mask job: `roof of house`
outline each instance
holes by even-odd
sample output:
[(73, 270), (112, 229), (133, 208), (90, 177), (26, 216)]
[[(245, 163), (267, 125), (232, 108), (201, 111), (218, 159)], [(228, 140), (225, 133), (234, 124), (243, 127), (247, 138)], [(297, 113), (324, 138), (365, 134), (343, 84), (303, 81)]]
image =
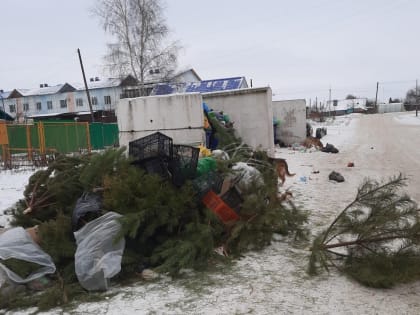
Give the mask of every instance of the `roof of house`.
[[(111, 87), (115, 87), (120, 86), (122, 79), (118, 78), (104, 78), (106, 79), (102, 79), (95, 81), (87, 81), (87, 85), (89, 90), (94, 89), (106, 88)], [(77, 90), (85, 90), (85, 86), (84, 83), (74, 83), (73, 86), (75, 86)]]
[(173, 79), (177, 79), (175, 78), (180, 77), (185, 74), (189, 72), (190, 72), (196, 77), (197, 77), (198, 80), (201, 81), (201, 79), (199, 75), (197, 74), (195, 70), (191, 68), (192, 69), (185, 70), (180, 72), (173, 76)]
[(76, 90), (73, 86), (67, 83), (63, 83), (65, 84), (59, 84), (54, 86), (38, 87), (40, 88), (30, 89), (15, 89), (9, 93), (8, 98), (15, 98), (27, 96), (44, 95), (53, 94), (61, 92), (67, 92)]
[(239, 89), (243, 87), (247, 87), (246, 81), (244, 77), (234, 77), (230, 78), (227, 78), (210, 80), (206, 80), (198, 82), (191, 82), (183, 84), (168, 83), (164, 83), (156, 85), (152, 91), (151, 95), (164, 95), (176, 93), (189, 93), (196, 92), (203, 93)]
[(8, 98), (9, 94), (10, 96), (11, 91), (2, 91), (4, 92), (0, 92), (0, 98), (4, 98), (2, 99)]
[[(80, 83), (68, 84), (70, 83), (65, 83), (52, 86), (46, 86), (42, 85), (42, 87), (31, 89), (15, 89), (10, 92), (5, 92), (1, 95), (7, 95), (3, 98), (16, 98), (28, 96), (36, 96), (52, 94), (70, 92), (78, 90), (85, 90), (85, 85)], [(124, 78), (108, 78), (100, 80), (97, 78), (92, 81), (87, 82), (88, 89), (97, 89), (104, 88), (115, 87), (123, 85), (131, 85), (136, 84), (137, 80), (133, 76), (129, 75)]]
[(206, 80), (199, 82), (194, 82), (187, 84), (186, 91), (184, 92), (198, 92), (202, 93), (219, 91), (228, 90), (240, 89), (244, 81), (246, 82), (244, 77), (234, 77), (232, 78), (217, 79), (211, 80)]

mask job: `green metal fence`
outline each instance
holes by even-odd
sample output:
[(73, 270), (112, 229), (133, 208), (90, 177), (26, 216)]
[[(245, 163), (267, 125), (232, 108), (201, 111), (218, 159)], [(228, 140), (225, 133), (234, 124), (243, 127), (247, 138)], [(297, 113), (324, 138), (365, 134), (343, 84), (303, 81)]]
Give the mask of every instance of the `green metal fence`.
[(0, 157), (9, 156), (20, 153), (27, 154), (27, 159), (31, 162), (34, 153), (41, 156), (52, 153), (90, 152), (91, 149), (98, 150), (108, 147), (118, 145), (118, 127), (116, 123), (100, 123), (74, 122), (37, 122), (33, 124), (7, 124), (7, 134), (8, 140), (7, 151), (8, 155), (3, 155), (3, 151), (5, 150), (6, 146), (0, 146)]
[(102, 149), (107, 147), (114, 146), (118, 145), (118, 125), (115, 123), (92, 123), (89, 125), (90, 135), (91, 147), (95, 150)]

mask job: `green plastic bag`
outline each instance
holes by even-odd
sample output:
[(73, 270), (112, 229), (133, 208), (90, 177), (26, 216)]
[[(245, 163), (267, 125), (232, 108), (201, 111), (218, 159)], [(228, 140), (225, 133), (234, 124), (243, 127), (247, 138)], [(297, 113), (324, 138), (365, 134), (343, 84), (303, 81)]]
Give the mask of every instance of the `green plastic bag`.
[(200, 176), (208, 173), (211, 171), (216, 170), (217, 166), (216, 160), (212, 157), (205, 157), (199, 159), (197, 165), (197, 176)]

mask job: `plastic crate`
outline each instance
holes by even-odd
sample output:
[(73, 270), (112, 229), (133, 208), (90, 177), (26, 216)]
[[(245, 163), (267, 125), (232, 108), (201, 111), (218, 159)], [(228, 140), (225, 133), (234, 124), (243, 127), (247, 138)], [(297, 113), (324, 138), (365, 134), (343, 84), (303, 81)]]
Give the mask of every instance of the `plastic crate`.
[(240, 208), (243, 202), (243, 199), (237, 188), (233, 185), (226, 193), (221, 196), (221, 199), (238, 213), (240, 212)]
[(199, 157), (199, 148), (183, 145), (173, 145), (173, 157), (169, 163), (169, 169), (172, 175), (172, 181), (176, 186), (180, 186), (184, 184), (187, 179), (192, 179), (196, 177), (198, 157)]
[(210, 190), (205, 195), (202, 199), (203, 204), (208, 208), (214, 212), (222, 222), (226, 224), (231, 223), (237, 221), (239, 217), (236, 212), (225, 203), (214, 191)]
[(152, 158), (157, 157), (172, 159), (173, 155), (173, 142), (171, 138), (159, 132), (157, 132), (142, 138), (129, 142), (129, 156), (133, 157), (137, 161), (141, 161)]
[(167, 163), (164, 158), (156, 157), (158, 158), (153, 158), (141, 161), (142, 162), (135, 162), (134, 165), (135, 165), (142, 168), (149, 174), (154, 174), (158, 175), (163, 178), (169, 178), (169, 175)]
[(196, 191), (199, 196), (201, 197), (205, 195), (208, 191), (212, 190), (218, 194), (221, 191), (224, 179), (217, 173), (213, 171), (212, 171), (194, 179), (192, 182), (193, 183), (193, 187)]

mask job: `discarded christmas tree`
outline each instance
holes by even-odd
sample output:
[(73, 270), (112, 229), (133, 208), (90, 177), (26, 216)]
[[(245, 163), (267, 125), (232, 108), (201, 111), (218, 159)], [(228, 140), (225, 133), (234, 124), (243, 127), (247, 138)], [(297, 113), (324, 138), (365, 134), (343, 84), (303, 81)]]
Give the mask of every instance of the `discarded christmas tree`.
[[(234, 182), (243, 176), (232, 168), (238, 161), (253, 167), (261, 176), (249, 180), (247, 187), (242, 190), (242, 202), (237, 221), (227, 225), (203, 204), (201, 192), (189, 181), (180, 187), (173, 185), (170, 179), (148, 173), (125, 156), (124, 149), (111, 149), (99, 154), (79, 157), (60, 157), (46, 168), (38, 171), (31, 177), (24, 193), (25, 198), (17, 203), (13, 210), (13, 226), (31, 227), (35, 225), (39, 226), (40, 247), (52, 257), (58, 272), (48, 276), (49, 284), (35, 302), (30, 295), (17, 295), (6, 301), (0, 301), (0, 306), (8, 309), (29, 304), (44, 308), (66, 304), (76, 297), (80, 298), (86, 291), (79, 285), (75, 272), (75, 258), (76, 247), (74, 232), (92, 219), (111, 211), (123, 215), (120, 219), (121, 229), (115, 241), (125, 238), (125, 248), (121, 265), (121, 271), (113, 280), (139, 279), (140, 272), (145, 268), (151, 268), (158, 272), (176, 276), (184, 268), (204, 270), (214, 262), (217, 255), (213, 249), (222, 246), (231, 257), (249, 250), (262, 248), (270, 243), (273, 233), (300, 235), (307, 215), (293, 206), (284, 204), (277, 197), (277, 176), (265, 153), (255, 152), (235, 138), (233, 143), (225, 145), (231, 148), (231, 160), (217, 160), (217, 175), (222, 178), (230, 178)], [(81, 217), (73, 216), (79, 198), (90, 194), (100, 196), (101, 203), (100, 208)]]
[(332, 266), (363, 284), (368, 286), (388, 288), (396, 284), (420, 279), (420, 219), (417, 204), (405, 194), (401, 193), (400, 189), (404, 184), (405, 179), (400, 174), (383, 183), (368, 179), (359, 187), (355, 200), (342, 211), (325, 231), (319, 234), (314, 240), (312, 245), (308, 273), (315, 275), (322, 269), (328, 270)]

